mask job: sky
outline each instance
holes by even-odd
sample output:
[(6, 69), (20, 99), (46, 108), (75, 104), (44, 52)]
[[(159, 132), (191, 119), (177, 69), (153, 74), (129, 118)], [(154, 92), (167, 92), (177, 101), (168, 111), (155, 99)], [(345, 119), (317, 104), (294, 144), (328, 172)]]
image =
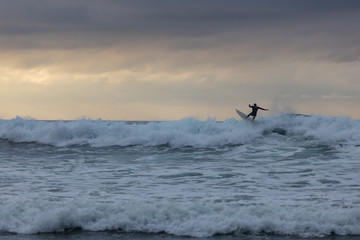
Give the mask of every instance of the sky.
[(251, 110), (247, 105), (255, 103), (271, 111), (259, 112), (260, 116), (275, 116), (286, 113), (311, 114), (331, 116), (344, 116), (360, 120), (360, 1), (352, 0), (132, 0), (0, 0), (0, 119), (10, 119), (17, 116), (48, 120), (67, 120), (83, 118), (110, 120), (176, 120), (188, 117), (193, 117), (203, 120), (211, 118), (219, 121), (236, 117), (235, 107), (246, 113)]

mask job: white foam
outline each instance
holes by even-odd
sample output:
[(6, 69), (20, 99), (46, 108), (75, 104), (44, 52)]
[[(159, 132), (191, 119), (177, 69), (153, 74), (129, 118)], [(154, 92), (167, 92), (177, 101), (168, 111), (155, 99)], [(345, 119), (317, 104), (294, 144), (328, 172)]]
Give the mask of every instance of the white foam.
[(303, 237), (319, 237), (333, 234), (340, 235), (360, 235), (360, 210), (343, 208), (331, 209), (313, 208), (304, 206), (292, 207), (283, 207), (272, 204), (264, 206), (235, 206), (219, 204), (212, 204), (203, 202), (189, 203), (154, 202), (150, 203), (138, 202), (99, 203), (76, 201), (57, 203), (41, 200), (35, 201), (19, 201), (3, 203), (0, 212), (0, 231), (25, 234), (30, 234), (50, 232), (60, 232), (68, 229), (79, 228), (90, 231), (119, 230), (152, 233), (163, 232), (180, 236), (209, 237), (218, 234), (264, 234), (287, 235)]
[(92, 146), (111, 146), (116, 145), (120, 146), (139, 145), (149, 146), (168, 145), (177, 147), (188, 146), (198, 147), (219, 146), (230, 144), (243, 144), (259, 138), (269, 138), (277, 134), (289, 136), (293, 139), (302, 140), (310, 138), (326, 143), (351, 143), (355, 145), (360, 145), (360, 121), (339, 117), (284, 115), (277, 117), (259, 118), (255, 125), (245, 121), (238, 121), (234, 119), (229, 119), (223, 122), (218, 122), (212, 119), (201, 121), (191, 118), (168, 122), (151, 122), (144, 124), (127, 124), (126, 122), (104, 121), (99, 120), (95, 121), (84, 119), (73, 121), (58, 121), (48, 122), (17, 118), (10, 120), (0, 120), (0, 137), (14, 142), (35, 142), (60, 146), (64, 146), (80, 144), (88, 144)]

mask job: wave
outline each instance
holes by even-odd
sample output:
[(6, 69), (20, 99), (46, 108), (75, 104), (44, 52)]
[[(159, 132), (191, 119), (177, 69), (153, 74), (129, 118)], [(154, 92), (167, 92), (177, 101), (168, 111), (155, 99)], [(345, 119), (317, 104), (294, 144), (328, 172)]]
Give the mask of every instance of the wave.
[(265, 234), (304, 237), (322, 237), (332, 235), (360, 235), (360, 209), (340, 208), (324, 209), (304, 206), (292, 207), (284, 207), (271, 204), (264, 206), (234, 206), (202, 202), (182, 203), (158, 202), (146, 203), (142, 202), (100, 203), (76, 201), (56, 203), (39, 199), (35, 201), (21, 200), (3, 203), (0, 212), (0, 232), (27, 234), (47, 233), (69, 231), (73, 229), (80, 229), (86, 231), (96, 231), (119, 230), (126, 232), (159, 233), (165, 233), (179, 236), (206, 237), (231, 234), (240, 235), (246, 234), (251, 235), (261, 235)]
[(97, 147), (112, 146), (131, 146), (136, 145), (151, 146), (168, 145), (174, 147), (190, 146), (195, 147), (205, 147), (244, 144), (261, 139), (267, 140), (275, 136), (284, 136), (296, 141), (303, 141), (311, 139), (327, 143), (351, 143), (355, 145), (360, 145), (360, 121), (344, 117), (307, 116), (303, 115), (282, 115), (278, 117), (269, 117), (261, 118), (253, 123), (245, 121), (239, 121), (233, 118), (218, 123), (214, 118), (203, 121), (192, 118), (186, 118), (178, 121), (160, 122), (134, 122), (93, 120), (85, 119), (70, 121), (41, 121), (30, 119), (26, 119), (18, 117), (10, 120), (0, 120), (0, 138), (13, 142), (33, 142), (57, 146), (88, 145)]

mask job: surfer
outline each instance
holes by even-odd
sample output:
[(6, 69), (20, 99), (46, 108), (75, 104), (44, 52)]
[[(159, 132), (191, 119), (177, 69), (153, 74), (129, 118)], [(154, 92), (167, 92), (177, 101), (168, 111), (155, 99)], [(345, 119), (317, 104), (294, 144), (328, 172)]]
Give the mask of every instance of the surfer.
[(246, 118), (250, 117), (248, 116), (253, 116), (253, 120), (254, 120), (257, 114), (257, 111), (260, 109), (266, 111), (268, 111), (268, 109), (265, 109), (258, 106), (257, 105), (255, 102), (253, 106), (252, 107), (249, 103), (249, 107), (252, 108), (252, 112), (249, 114), (248, 114)]

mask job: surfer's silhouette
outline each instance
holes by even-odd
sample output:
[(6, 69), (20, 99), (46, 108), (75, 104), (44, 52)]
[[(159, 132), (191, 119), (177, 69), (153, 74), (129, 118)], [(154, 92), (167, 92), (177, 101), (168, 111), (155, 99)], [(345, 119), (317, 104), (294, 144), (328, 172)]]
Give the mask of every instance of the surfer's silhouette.
[(268, 111), (268, 109), (265, 109), (258, 106), (257, 105), (255, 102), (253, 106), (252, 107), (249, 103), (249, 107), (252, 108), (252, 112), (249, 114), (248, 114), (246, 118), (249, 118), (249, 116), (253, 116), (253, 120), (256, 118), (257, 112), (260, 108), (260, 110)]

